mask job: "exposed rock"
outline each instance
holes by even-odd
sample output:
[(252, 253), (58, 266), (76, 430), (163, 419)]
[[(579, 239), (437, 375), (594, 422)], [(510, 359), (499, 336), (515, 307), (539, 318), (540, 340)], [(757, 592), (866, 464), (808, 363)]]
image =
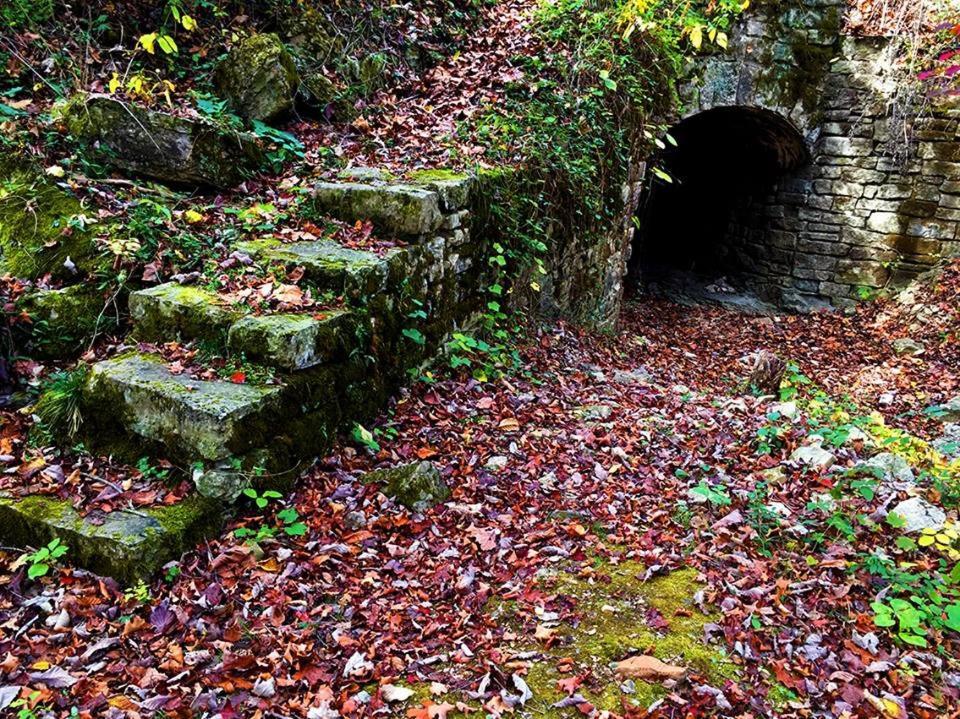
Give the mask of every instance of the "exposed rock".
[(906, 533), (918, 532), (924, 529), (938, 530), (944, 528), (946, 516), (943, 510), (920, 497), (913, 497), (901, 502), (891, 509), (891, 513), (898, 515), (905, 520), (905, 524), (902, 529)]
[(228, 100), (235, 111), (245, 119), (266, 121), (292, 109), (294, 96), (300, 82), (294, 60), (275, 33), (251, 35), (231, 50), (229, 54), (216, 68), (214, 78), (220, 94)]
[(615, 671), (621, 679), (638, 679), (646, 681), (654, 681), (675, 680), (683, 678), (687, 672), (686, 668), (665, 663), (655, 657), (647, 655), (641, 655), (628, 658), (617, 663)]
[(746, 367), (748, 374), (744, 380), (744, 390), (755, 391), (762, 395), (777, 395), (786, 370), (786, 363), (769, 350), (761, 350), (741, 358), (741, 363)]
[(824, 449), (820, 443), (814, 443), (799, 447), (790, 455), (790, 460), (799, 464), (822, 471), (830, 468), (836, 461), (836, 456)]
[(935, 419), (947, 423), (960, 422), (960, 396), (952, 398), (945, 403), (928, 408), (927, 413)]
[(109, 96), (93, 95), (83, 100), (73, 100), (63, 112), (70, 133), (92, 144), (103, 161), (119, 168), (171, 183), (223, 187), (234, 185), (253, 174), (263, 164), (263, 154), (255, 135), (239, 132), (206, 119), (180, 117), (126, 103)]
[(908, 355), (919, 355), (925, 350), (924, 345), (910, 338), (899, 338), (892, 341), (892, 345), (893, 349), (896, 354), (901, 356)]
[(853, 469), (857, 471), (868, 473), (888, 482), (892, 481), (906, 483), (915, 483), (915, 475), (910, 465), (901, 457), (892, 453), (884, 452), (856, 464)]
[(4, 544), (20, 546), (43, 546), (56, 537), (69, 547), (69, 562), (97, 573), (112, 576), (126, 584), (148, 578), (166, 562), (176, 558), (196, 542), (217, 532), (222, 522), (222, 511), (218, 504), (197, 496), (190, 497), (174, 505), (131, 511), (123, 509), (81, 517), (68, 501), (39, 496), (16, 498), (0, 493), (0, 537)]
[(384, 492), (400, 504), (413, 511), (421, 512), (449, 498), (451, 492), (444, 482), (438, 469), (429, 462), (421, 461), (389, 469), (377, 470), (368, 473), (362, 478), (365, 483), (376, 483), (384, 485)]
[(323, 319), (318, 319), (312, 315), (296, 314), (281, 314), (244, 317), (233, 324), (229, 329), (228, 345), (231, 352), (243, 354), (247, 359), (270, 366), (292, 371), (306, 369), (344, 356), (356, 338), (356, 322), (353, 314), (346, 311), (328, 311)]
[(960, 457), (960, 423), (951, 423), (943, 426), (943, 434), (932, 442), (933, 447), (939, 452), (945, 456), (952, 459)]

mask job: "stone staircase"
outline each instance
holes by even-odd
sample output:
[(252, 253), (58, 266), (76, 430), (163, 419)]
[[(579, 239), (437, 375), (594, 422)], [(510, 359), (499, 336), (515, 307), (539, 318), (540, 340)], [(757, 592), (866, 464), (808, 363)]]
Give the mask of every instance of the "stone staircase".
[(95, 451), (133, 460), (145, 456), (168, 459), (193, 477), (198, 493), (157, 516), (144, 512), (83, 519), (74, 510), (36, 497), (0, 497), (0, 525), (4, 541), (37, 545), (57, 536), (85, 549), (72, 558), (85, 566), (128, 580), (150, 574), (200, 537), (218, 530), (225, 514), (244, 488), (251, 486), (288, 488), (307, 462), (329, 449), (339, 430), (372, 417), (413, 366), (419, 365), (475, 303), (471, 289), (480, 285), (464, 276), (480, 267), (468, 228), (472, 178), (446, 176), (410, 184), (377, 180), (318, 184), (310, 201), (315, 214), (347, 221), (372, 220), (380, 235), (401, 238), (404, 243), (381, 252), (348, 248), (328, 239), (285, 243), (275, 239), (240, 242), (233, 249), (260, 263), (302, 268), (305, 282), (342, 298), (342, 306), (310, 313), (252, 314), (197, 286), (168, 283), (133, 292), (128, 296), (132, 339), (140, 343), (203, 342), (205, 347), (270, 368), (274, 380), (260, 385), (201, 378), (170, 367), (159, 352), (132, 350), (92, 365), (83, 396), (84, 438)]

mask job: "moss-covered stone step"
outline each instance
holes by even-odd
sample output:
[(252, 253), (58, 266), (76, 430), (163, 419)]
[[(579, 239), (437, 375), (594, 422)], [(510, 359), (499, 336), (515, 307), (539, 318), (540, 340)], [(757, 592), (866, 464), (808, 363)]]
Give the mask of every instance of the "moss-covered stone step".
[(277, 240), (266, 239), (238, 243), (236, 249), (262, 261), (302, 266), (308, 279), (318, 285), (320, 289), (340, 294), (368, 297), (388, 289), (388, 281), (395, 268), (403, 265), (409, 256), (409, 248), (392, 248), (382, 256), (370, 251), (347, 248), (331, 240), (307, 241), (284, 243)]
[(360, 324), (354, 313), (346, 310), (333, 310), (318, 315), (302, 314), (280, 314), (243, 317), (230, 327), (228, 345), (231, 352), (241, 354), (248, 360), (287, 371), (301, 370), (344, 358), (352, 350), (361, 346)]
[(9, 546), (26, 547), (41, 547), (56, 538), (69, 547), (63, 561), (100, 574), (111, 576), (125, 584), (148, 578), (167, 562), (179, 558), (182, 553), (203, 539), (215, 535), (222, 526), (223, 508), (219, 503), (193, 495), (176, 504), (138, 510), (121, 509), (82, 517), (68, 501), (41, 496), (14, 497), (0, 493), (0, 541)]
[(316, 185), (313, 190), (312, 205), (314, 212), (350, 222), (370, 220), (380, 232), (402, 237), (422, 237), (432, 235), (444, 225), (444, 213), (460, 210), (469, 203), (473, 180), (471, 176), (439, 170), (431, 170), (412, 174), (407, 182), (323, 182)]
[(280, 425), (283, 415), (283, 388), (277, 385), (257, 386), (221, 381), (196, 380), (185, 374), (172, 374), (160, 357), (134, 352), (97, 363), (92, 367), (84, 389), (84, 417), (93, 432), (102, 427), (108, 434), (111, 426), (121, 428), (134, 437), (164, 445), (172, 456), (190, 463), (221, 460), (242, 455), (252, 449), (267, 446)]
[(129, 309), (135, 337), (145, 342), (166, 342), (199, 339), (221, 341), (225, 338), (230, 325), (243, 316), (244, 312), (226, 304), (215, 294), (196, 287), (186, 286), (171, 282), (131, 293), (129, 300)]
[(317, 213), (350, 222), (371, 220), (377, 230), (386, 234), (404, 237), (416, 237), (432, 233), (442, 226), (443, 216), (438, 193), (426, 188), (400, 184), (376, 185), (351, 182), (324, 182), (313, 187), (312, 208)]

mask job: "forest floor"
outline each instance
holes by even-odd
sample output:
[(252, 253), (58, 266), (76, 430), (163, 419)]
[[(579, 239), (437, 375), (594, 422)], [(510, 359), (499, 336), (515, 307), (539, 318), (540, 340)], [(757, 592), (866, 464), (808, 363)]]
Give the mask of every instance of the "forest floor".
[[(913, 633), (901, 622), (899, 638), (875, 623), (874, 602), (894, 571), (920, 576), (956, 550), (905, 542), (896, 522), (883, 520), (893, 503), (918, 493), (949, 507), (944, 487), (923, 473), (916, 485), (848, 472), (869, 445), (855, 425), (907, 448), (918, 470), (930, 462), (925, 443), (942, 429), (927, 407), (955, 395), (960, 387), (960, 266), (952, 266), (938, 283), (925, 285), (908, 300), (869, 302), (852, 314), (752, 317), (725, 310), (643, 299), (627, 306), (616, 334), (594, 334), (562, 324), (542, 327), (522, 351), (522, 371), (485, 383), (455, 378), (413, 385), (378, 422), (379, 453), (345, 442), (309, 472), (289, 501), (307, 525), (304, 536), (267, 535), (256, 542), (234, 536), (235, 529), (274, 527), (283, 501), (244, 516), (152, 584), (130, 589), (64, 565), (40, 585), (11, 568), (15, 554), (0, 554), (0, 620), (5, 641), (0, 667), (14, 682), (0, 688), (0, 703), (7, 707), (25, 684), (35, 716), (120, 716), (325, 717), (388, 714), (428, 717), (516, 713), (521, 716), (645, 715), (633, 700), (660, 716), (956, 716), (960, 703), (959, 634), (927, 623)], [(357, 477), (376, 464), (428, 459), (441, 469), (453, 497), (422, 514), (412, 514)], [(797, 414), (742, 389), (742, 355), (766, 348), (791, 361), (784, 393), (798, 404)], [(616, 661), (652, 653), (671, 666), (647, 684), (625, 670), (615, 675)], [(789, 458), (817, 430), (837, 463), (829, 470)], [(922, 355), (897, 355), (890, 341), (906, 336), (926, 345)], [(882, 595), (930, 589), (903, 577)]]

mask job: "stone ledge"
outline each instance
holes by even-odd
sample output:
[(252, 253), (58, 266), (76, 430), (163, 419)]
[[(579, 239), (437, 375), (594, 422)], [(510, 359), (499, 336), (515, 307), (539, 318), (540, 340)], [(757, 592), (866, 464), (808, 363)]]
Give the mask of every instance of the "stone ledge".
[(228, 346), (231, 352), (242, 353), (247, 359), (284, 370), (297, 371), (323, 364), (345, 357), (349, 350), (359, 344), (356, 334), (358, 327), (357, 319), (350, 311), (334, 310), (326, 312), (322, 318), (307, 314), (281, 314), (244, 317), (233, 324), (229, 330)]
[(133, 333), (140, 341), (155, 342), (200, 339), (217, 340), (222, 339), (230, 325), (242, 316), (243, 312), (227, 306), (214, 294), (198, 288), (174, 283), (166, 283), (154, 287), (134, 292), (129, 296), (129, 310), (134, 327)]
[(130, 434), (143, 440), (163, 443), (173, 455), (188, 462), (221, 460), (267, 444), (274, 433), (282, 410), (282, 388), (276, 385), (259, 387), (222, 381), (205, 381), (171, 373), (160, 357), (136, 353), (99, 362), (92, 366), (84, 391), (85, 414), (120, 424)]
[(222, 525), (223, 510), (220, 504), (196, 495), (187, 498), (176, 504), (142, 510), (121, 510), (82, 517), (68, 501), (41, 496), (13, 497), (8, 494), (0, 494), (0, 537), (6, 543), (21, 547), (45, 545), (54, 538), (58, 538), (69, 548), (65, 559), (69, 564), (82, 567), (99, 574), (112, 576), (125, 585), (148, 578), (167, 562), (175, 559), (197, 542), (218, 532)]
[(377, 186), (354, 183), (338, 183), (324, 182), (314, 186), (312, 204), (315, 212), (349, 222), (370, 220), (378, 230), (403, 237), (428, 235), (439, 229), (443, 221), (439, 194), (434, 191), (410, 185), (391, 185)]

